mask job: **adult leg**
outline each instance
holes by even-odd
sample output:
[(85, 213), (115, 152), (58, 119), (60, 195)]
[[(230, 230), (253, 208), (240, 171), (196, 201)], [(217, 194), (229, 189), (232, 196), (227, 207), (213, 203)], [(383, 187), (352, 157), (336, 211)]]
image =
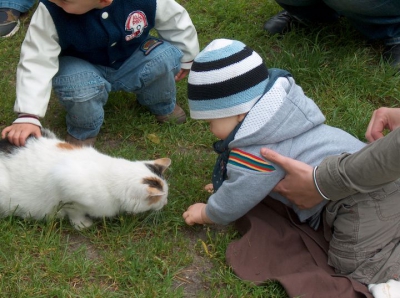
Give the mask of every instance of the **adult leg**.
[(338, 274), (345, 275), (365, 284), (386, 283), (389, 279), (399, 280), (400, 276), (400, 194), (399, 190), (400, 180), (385, 185), (382, 189), (366, 194), (357, 194), (338, 201), (329, 203), (326, 207), (325, 216), (326, 229), (325, 235), (329, 242), (328, 261), (329, 265), (333, 266)]
[(340, 14), (346, 17), (358, 31), (365, 35), (368, 39), (375, 40), (382, 40), (386, 46), (384, 53), (384, 58), (394, 66), (400, 67), (400, 1), (396, 0), (340, 0), (323, 0), (327, 5)]
[(72, 57), (61, 57), (59, 71), (53, 79), (53, 89), (60, 102), (67, 111), (66, 121), (68, 134), (77, 140), (82, 141), (95, 138), (99, 132), (104, 119), (104, 111), (103, 107), (107, 101), (111, 87), (110, 83), (105, 80), (103, 75), (99, 69), (86, 61)]
[(264, 25), (264, 29), (268, 31), (271, 34), (281, 34), (287, 32), (291, 29), (294, 22), (300, 23), (308, 25), (312, 23), (327, 23), (336, 21), (339, 17), (339, 16), (334, 10), (329, 7), (321, 0), (303, 0), (299, 1), (293, 0), (278, 0), (277, 3), (285, 10), (270, 18)]
[(20, 22), (19, 19), (21, 13), (25, 13), (33, 7), (37, 0), (0, 0), (0, 37), (9, 37), (13, 35), (18, 31)]
[(156, 115), (157, 120), (162, 123), (164, 119), (174, 118), (179, 123), (183, 122), (186, 118), (184, 112), (180, 107), (176, 105), (176, 86), (174, 77), (180, 71), (180, 61), (182, 54), (180, 50), (167, 42), (159, 40), (154, 38), (150, 38), (142, 44), (140, 48), (134, 52), (130, 58), (119, 68), (111, 78), (113, 90), (123, 90), (137, 94), (137, 99), (140, 104), (148, 108), (152, 114)]
[(37, 0), (0, 0), (0, 8), (9, 8), (14, 9), (20, 12), (21, 13), (25, 13), (29, 10), (35, 5), (36, 1)]

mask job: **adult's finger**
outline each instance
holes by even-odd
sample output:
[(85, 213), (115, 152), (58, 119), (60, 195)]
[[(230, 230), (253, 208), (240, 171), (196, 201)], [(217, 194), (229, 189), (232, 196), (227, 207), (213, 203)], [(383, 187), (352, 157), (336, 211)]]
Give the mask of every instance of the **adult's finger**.
[(272, 150), (265, 148), (261, 148), (260, 152), (263, 157), (268, 160), (279, 165), (280, 166), (286, 171), (288, 168), (288, 158)]

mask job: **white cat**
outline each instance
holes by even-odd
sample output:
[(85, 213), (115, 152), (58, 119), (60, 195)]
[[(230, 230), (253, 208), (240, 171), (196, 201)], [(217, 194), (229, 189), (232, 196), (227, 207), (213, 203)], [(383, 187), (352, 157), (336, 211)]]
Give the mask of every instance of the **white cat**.
[(172, 162), (169, 158), (163, 158), (152, 161), (129, 161), (125, 159), (111, 157), (101, 153), (91, 147), (77, 147), (60, 140), (51, 132), (47, 130), (42, 130), (43, 137), (37, 138), (30, 137), (24, 147), (17, 147), (12, 145), (6, 140), (0, 140), (0, 217), (11, 215), (19, 216), (25, 218), (41, 219), (53, 216), (62, 217), (67, 216), (76, 229), (92, 226), (92, 218), (101, 217), (111, 217), (123, 212), (134, 214), (150, 210), (159, 210), (167, 203), (168, 185), (162, 175)]

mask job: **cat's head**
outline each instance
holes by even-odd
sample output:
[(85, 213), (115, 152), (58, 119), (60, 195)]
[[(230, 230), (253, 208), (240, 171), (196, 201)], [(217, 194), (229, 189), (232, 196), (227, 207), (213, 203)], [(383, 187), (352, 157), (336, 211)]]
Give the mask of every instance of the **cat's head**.
[[(128, 197), (124, 204), (127, 212), (132, 213), (138, 213), (151, 210), (160, 210), (167, 204), (168, 192), (168, 185), (163, 175), (166, 169), (170, 166), (171, 162), (170, 158), (161, 158), (153, 161), (144, 161), (141, 168), (140, 178), (138, 182), (140, 185), (131, 186), (131, 198)], [(138, 187), (140, 190), (140, 200), (132, 200), (133, 197), (138, 195)]]

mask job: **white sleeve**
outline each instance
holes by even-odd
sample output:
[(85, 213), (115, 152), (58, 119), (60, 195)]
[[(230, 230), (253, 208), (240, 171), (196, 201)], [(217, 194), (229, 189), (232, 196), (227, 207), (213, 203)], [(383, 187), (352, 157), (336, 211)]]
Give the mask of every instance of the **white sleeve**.
[(42, 118), (45, 115), (50, 97), (52, 85), (52, 80), (58, 70), (59, 64), (59, 56), (61, 49), (58, 40), (58, 35), (53, 21), (45, 5), (39, 3), (38, 7), (33, 15), (25, 38), (22, 44), (20, 60), (17, 69), (16, 92), (17, 97), (14, 107), (15, 112), (35, 115)]
[(196, 30), (188, 13), (182, 6), (173, 0), (158, 0), (157, 4), (155, 24), (155, 28), (161, 38), (169, 42), (181, 50), (183, 54), (181, 67), (185, 69), (190, 69), (193, 60), (199, 52), (199, 44)]

